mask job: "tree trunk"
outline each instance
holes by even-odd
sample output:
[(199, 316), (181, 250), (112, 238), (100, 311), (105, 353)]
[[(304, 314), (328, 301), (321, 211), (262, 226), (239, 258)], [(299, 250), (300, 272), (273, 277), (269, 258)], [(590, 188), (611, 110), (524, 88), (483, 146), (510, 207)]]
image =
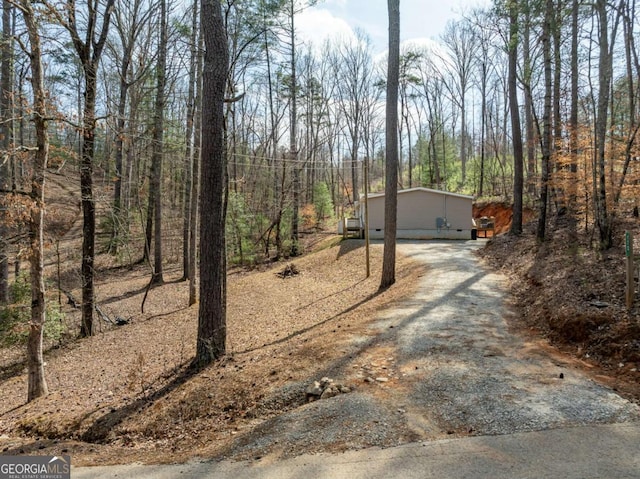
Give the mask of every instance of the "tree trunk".
[[(152, 165), (149, 174), (149, 195), (147, 201), (146, 221), (144, 238), (145, 238), (144, 248), (142, 261), (150, 263), (152, 248), (154, 225), (154, 220), (155, 216), (154, 211), (156, 202), (155, 197), (155, 190), (152, 179), (153, 177)], [(141, 175), (145, 175), (146, 166), (146, 162), (143, 162), (141, 169)]]
[[(116, 13), (116, 25), (122, 48), (122, 56), (119, 68), (119, 94), (118, 99), (115, 138), (115, 173), (113, 207), (114, 223), (112, 227), (112, 236), (110, 248), (113, 254), (117, 254), (119, 248), (123, 242), (122, 236), (129, 233), (129, 222), (127, 194), (127, 187), (123, 188), (123, 179), (125, 175), (125, 139), (127, 135), (127, 120), (125, 120), (129, 89), (138, 80), (130, 80), (131, 72), (131, 66), (133, 54), (142, 24), (146, 22), (146, 14), (140, 21), (141, 0), (134, 0), (130, 10)], [(132, 114), (128, 125), (133, 122)]]
[(225, 237), (224, 199), (225, 183), (224, 118), (223, 106), (226, 81), (228, 69), (228, 50), (220, 3), (214, 0), (203, 0), (201, 18), (205, 48), (203, 83), (201, 200), (207, 207), (201, 210), (200, 239), (200, 298), (197, 349), (194, 365), (199, 367), (207, 365), (226, 353)]
[[(553, 40), (553, 64), (554, 68), (553, 77), (553, 85), (552, 89), (553, 95), (552, 122), (553, 126), (552, 141), (550, 147), (550, 172), (552, 169), (555, 173), (567, 171), (566, 165), (559, 165), (557, 153), (562, 143), (563, 127), (561, 115), (561, 82), (562, 78), (561, 43), (561, 38), (562, 18), (564, 7), (562, 0), (558, 0), (553, 9), (551, 29)], [(558, 181), (552, 188), (552, 197), (557, 207), (557, 211), (558, 215), (565, 215), (567, 211), (567, 200), (566, 196), (565, 185), (563, 181)]]
[(544, 80), (544, 90), (543, 125), (542, 140), (541, 144), (542, 152), (542, 157), (538, 222), (536, 236), (539, 241), (544, 241), (546, 233), (549, 173), (551, 152), (553, 135), (552, 126), (552, 85), (551, 32), (551, 25), (554, 5), (552, 0), (546, 0), (542, 36)]
[[(0, 223), (0, 305), (6, 305), (9, 301), (9, 268), (8, 245), (6, 241), (6, 228)], [(0, 170), (0, 175), (4, 175), (6, 171)], [(4, 222), (1, 219), (0, 222)]]
[(570, 159), (568, 185), (568, 205), (570, 217), (573, 226), (571, 230), (573, 235), (575, 232), (575, 220), (574, 216), (577, 208), (577, 189), (578, 153), (579, 127), (578, 123), (579, 103), (579, 92), (578, 47), (579, 43), (578, 30), (578, 0), (572, 0), (572, 9), (571, 48), (571, 81), (570, 102), (569, 139)]
[(624, 185), (634, 154), (635, 145), (638, 131), (639, 128), (636, 109), (636, 90), (637, 86), (634, 76), (634, 65), (636, 69), (636, 76), (640, 71), (640, 65), (637, 64), (637, 54), (634, 41), (635, 2), (628, 3), (624, 6), (625, 12), (623, 17), (625, 54), (627, 74), (627, 86), (629, 123), (625, 151), (625, 158), (622, 173), (619, 178), (617, 190), (614, 190), (614, 206), (618, 206)]
[(481, 130), (480, 175), (478, 196), (482, 197), (484, 193), (485, 168), (486, 156), (486, 133), (487, 101), (486, 97), (487, 93), (487, 79), (488, 75), (487, 72), (486, 55), (485, 53), (481, 68)]
[(358, 196), (359, 183), (358, 176), (358, 158), (357, 160), (358, 152), (358, 147), (359, 141), (357, 129), (359, 128), (358, 122), (356, 119), (354, 128), (357, 130), (352, 134), (351, 156), (350, 154), (351, 166), (352, 192), (352, 196), (354, 204), (358, 201), (359, 197)]
[(411, 137), (411, 130), (409, 122), (409, 110), (408, 99), (406, 103), (407, 107), (407, 111), (403, 113), (405, 124), (407, 131), (408, 149), (407, 153), (408, 167), (408, 187), (411, 188), (413, 187), (413, 171), (412, 173), (413, 165), (413, 160), (412, 149), (413, 149)]
[(95, 306), (94, 285), (95, 237), (96, 224), (95, 205), (93, 194), (93, 160), (95, 145), (95, 120), (96, 82), (97, 80), (95, 66), (87, 64), (85, 68), (85, 102), (83, 112), (83, 136), (80, 180), (81, 184), (81, 201), (83, 216), (83, 237), (81, 270), (82, 282), (82, 320), (80, 333), (82, 337), (92, 336), (94, 332), (93, 310)]
[(380, 287), (381, 291), (395, 283), (395, 275), (397, 212), (397, 190), (398, 179), (397, 175), (398, 155), (398, 107), (399, 65), (400, 21), (399, 0), (388, 0), (389, 32), (389, 48), (387, 78), (386, 116), (386, 126), (385, 205), (383, 265)]
[[(112, 13), (115, 0), (106, 0), (102, 17), (102, 26), (96, 39), (95, 27), (88, 31), (83, 42), (77, 29), (76, 18), (76, 6), (74, 1), (70, 0), (63, 12), (57, 11), (51, 12), (57, 19), (69, 32), (84, 73), (84, 101), (82, 125), (81, 161), (80, 170), (81, 202), (83, 214), (83, 238), (81, 271), (82, 283), (82, 317), (80, 335), (84, 337), (94, 335), (93, 313), (94, 307), (94, 272), (95, 250), (95, 232), (96, 228), (95, 205), (93, 194), (93, 166), (95, 147), (95, 131), (96, 127), (95, 112), (97, 85), (97, 70), (100, 63), (100, 58), (106, 42)], [(91, 9), (88, 21), (93, 28), (99, 14), (95, 9)]]
[[(0, 149), (6, 152), (6, 160), (0, 161), (0, 188), (3, 198), (10, 187), (11, 169), (13, 155), (10, 150), (13, 136), (12, 106), (13, 92), (13, 51), (11, 18), (12, 14), (12, 5), (8, 0), (3, 0), (2, 35), (2, 63), (0, 67), (0, 118), (4, 119), (0, 125)], [(6, 241), (7, 231), (4, 220), (0, 217), (0, 305), (7, 304), (9, 300), (9, 268), (8, 245)], [(4, 208), (4, 197), (0, 203), (0, 208)]]
[(201, 82), (203, 66), (203, 41), (201, 28), (199, 28), (196, 68), (196, 84), (194, 130), (194, 143), (192, 177), (191, 183), (192, 189), (190, 211), (189, 256), (189, 269), (190, 273), (189, 284), (189, 306), (195, 304), (197, 300), (196, 286), (197, 270), (196, 266), (197, 250), (198, 223), (200, 204), (199, 184), (200, 178), (201, 150), (202, 114), (202, 82)]
[(510, 34), (509, 38), (508, 69), (509, 67), (508, 80), (509, 85), (508, 91), (513, 143), (514, 165), (514, 185), (513, 189), (514, 197), (513, 216), (510, 234), (518, 235), (522, 233), (523, 187), (523, 149), (521, 131), (520, 115), (517, 94), (518, 28), (518, 7), (516, 2), (512, 0), (509, 5)]
[(294, 0), (290, 0), (291, 57), (290, 115), (290, 141), (289, 148), (293, 171), (293, 192), (291, 246), (291, 256), (297, 256), (299, 253), (299, 214), (300, 190), (300, 171), (298, 163), (297, 140), (297, 89), (296, 66), (296, 57), (295, 28), (294, 19), (295, 15), (294, 6)]
[(163, 284), (162, 224), (162, 178), (164, 139), (164, 118), (167, 46), (167, 25), (166, 0), (160, 0), (160, 34), (157, 69), (155, 106), (154, 111), (154, 133), (151, 163), (151, 173), (150, 190), (153, 190), (153, 208), (154, 266), (151, 284)]
[[(266, 25), (268, 20), (264, 18), (265, 27), (264, 30), (264, 44), (267, 81), (268, 101), (267, 105), (269, 114), (269, 142), (270, 148), (268, 148), (267, 160), (273, 168), (273, 182), (271, 204), (271, 211), (272, 223), (275, 227), (276, 247), (276, 257), (279, 258), (281, 253), (281, 242), (278, 241), (280, 233), (279, 210), (279, 206), (282, 202), (280, 198), (285, 193), (279, 187), (277, 161), (277, 138), (278, 122), (274, 104), (274, 95), (273, 82), (271, 68), (271, 57)], [(267, 243), (265, 249), (265, 255), (269, 257), (269, 241), (267, 238)]]
[(31, 212), (29, 233), (31, 246), (30, 254), (31, 278), (31, 316), (27, 346), (28, 380), (28, 402), (49, 393), (44, 372), (43, 348), (42, 344), (45, 319), (44, 250), (44, 198), (45, 174), (48, 156), (49, 141), (47, 127), (46, 92), (44, 86), (44, 69), (42, 63), (42, 55), (37, 21), (30, 0), (21, 0), (21, 6), (30, 42), (31, 83), (34, 97), (34, 119), (37, 149), (34, 156), (31, 197), (33, 201)]
[[(534, 196), (536, 192), (536, 160), (535, 135), (533, 105), (532, 99), (530, 94), (526, 94), (524, 101), (524, 113), (526, 140), (527, 164), (527, 191), (530, 196)], [(523, 40), (524, 81), (527, 88), (530, 88), (531, 82), (531, 17), (530, 8), (525, 8), (525, 14)]]
[(599, 61), (598, 96), (595, 131), (595, 148), (594, 169), (596, 171), (597, 187), (595, 198), (595, 217), (598, 230), (601, 249), (608, 249), (612, 242), (612, 228), (607, 205), (605, 144), (606, 140), (609, 96), (612, 76), (612, 56), (609, 50), (609, 26), (606, 0), (596, 0), (595, 7), (599, 22)]
[(121, 68), (120, 88), (116, 126), (115, 157), (115, 175), (114, 194), (113, 209), (114, 223), (112, 226), (112, 247), (114, 254), (118, 251), (122, 227), (121, 223), (122, 217), (122, 185), (125, 129), (125, 118), (128, 84), (126, 76), (130, 59), (125, 56)]
[(466, 183), (466, 179), (467, 173), (466, 174), (467, 162), (467, 139), (466, 110), (466, 103), (465, 99), (466, 89), (463, 85), (461, 88), (460, 108), (461, 106), (461, 151), (461, 185), (464, 189)]
[(189, 280), (195, 272), (190, 269), (190, 264), (189, 260), (191, 243), (190, 241), (191, 203), (194, 187), (193, 176), (194, 154), (194, 143), (193, 139), (194, 127), (195, 101), (196, 66), (198, 59), (198, 31), (199, 27), (198, 18), (198, 0), (193, 1), (192, 31), (190, 40), (191, 44), (189, 74), (189, 82), (187, 98), (186, 133), (185, 137), (186, 147), (184, 164), (185, 174), (183, 217), (183, 280)]

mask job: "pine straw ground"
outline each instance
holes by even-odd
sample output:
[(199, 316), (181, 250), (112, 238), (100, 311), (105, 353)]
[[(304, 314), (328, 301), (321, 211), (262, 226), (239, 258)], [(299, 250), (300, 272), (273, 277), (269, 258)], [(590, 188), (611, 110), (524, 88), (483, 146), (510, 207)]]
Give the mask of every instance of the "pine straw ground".
[(197, 456), (215, 457), (235, 436), (246, 432), (264, 420), (305, 403), (304, 388), (311, 382), (329, 373), (344, 353), (349, 340), (354, 334), (367, 334), (367, 327), (379, 308), (412, 292), (423, 269), (399, 257), (396, 285), (378, 295), (382, 245), (372, 246), (372, 277), (365, 279), (364, 252), (362, 240), (341, 241), (335, 235), (322, 243), (316, 253), (294, 259), (299, 275), (283, 278), (276, 275), (286, 264), (280, 263), (262, 272), (230, 274), (228, 285), (228, 354), (222, 361), (196, 374), (187, 367), (196, 350), (197, 306), (187, 307), (188, 284), (177, 281), (181, 272), (174, 270), (165, 275), (166, 284), (151, 290), (142, 315), (140, 306), (149, 277), (147, 268), (102, 271), (97, 289), (100, 305), (111, 315), (132, 319), (126, 326), (107, 328), (94, 337), (71, 342), (46, 354), (46, 373), (51, 395), (26, 405), (26, 369), (10, 351), (1, 351), (0, 449), (5, 453), (71, 454), (77, 466), (139, 461), (158, 463), (184, 460)]

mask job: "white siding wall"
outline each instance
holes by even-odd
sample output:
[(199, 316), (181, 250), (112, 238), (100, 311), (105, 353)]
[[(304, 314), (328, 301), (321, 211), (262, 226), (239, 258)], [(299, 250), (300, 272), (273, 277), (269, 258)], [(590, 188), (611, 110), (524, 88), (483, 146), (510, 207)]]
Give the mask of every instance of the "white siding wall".
[[(449, 194), (426, 189), (414, 189), (398, 193), (398, 216), (397, 220), (398, 238), (417, 239), (437, 238), (458, 239), (470, 239), (472, 224), (472, 198)], [(369, 197), (369, 225), (370, 239), (383, 238), (384, 230), (384, 196)], [(445, 218), (450, 227), (438, 229), (436, 222), (437, 217)]]

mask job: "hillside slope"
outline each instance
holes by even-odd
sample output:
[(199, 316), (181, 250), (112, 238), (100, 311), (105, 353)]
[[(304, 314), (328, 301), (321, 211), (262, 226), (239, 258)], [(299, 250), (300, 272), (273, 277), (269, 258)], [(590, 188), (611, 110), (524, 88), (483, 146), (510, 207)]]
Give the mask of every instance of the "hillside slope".
[[(260, 272), (231, 274), (228, 285), (228, 354), (222, 362), (196, 374), (187, 368), (195, 350), (197, 306), (187, 308), (187, 283), (170, 282), (150, 291), (144, 315), (138, 311), (148, 277), (144, 268), (103, 272), (96, 291), (110, 313), (130, 318), (132, 323), (71, 344), (47, 354), (46, 374), (52, 394), (26, 405), (26, 372), (16, 367), (0, 381), (3, 398), (0, 408), (0, 445), (5, 453), (31, 452), (73, 455), (75, 464), (94, 464), (133, 461), (173, 461), (195, 456), (204, 446), (221, 448), (236, 432), (305, 402), (304, 389), (320, 374), (327, 374), (343, 353), (341, 346), (353, 333), (364, 334), (379, 307), (411, 292), (423, 270), (406, 259), (399, 260), (396, 286), (378, 295), (382, 245), (372, 247), (372, 276), (365, 280), (363, 243), (355, 239), (338, 243), (334, 236), (319, 252), (294, 260), (300, 274), (283, 279), (276, 274), (285, 264)], [(167, 272), (168, 280), (179, 278), (178, 270)], [(286, 384), (291, 393), (284, 396), (278, 391)]]

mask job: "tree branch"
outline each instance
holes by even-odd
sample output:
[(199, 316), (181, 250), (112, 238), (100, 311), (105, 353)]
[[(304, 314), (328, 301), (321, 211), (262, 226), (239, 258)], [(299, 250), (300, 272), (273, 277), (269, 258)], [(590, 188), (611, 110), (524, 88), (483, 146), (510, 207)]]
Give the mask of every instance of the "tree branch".
[(224, 101), (226, 103), (234, 103), (239, 101), (243, 99), (246, 93), (247, 92), (244, 92), (232, 98), (225, 98)]

